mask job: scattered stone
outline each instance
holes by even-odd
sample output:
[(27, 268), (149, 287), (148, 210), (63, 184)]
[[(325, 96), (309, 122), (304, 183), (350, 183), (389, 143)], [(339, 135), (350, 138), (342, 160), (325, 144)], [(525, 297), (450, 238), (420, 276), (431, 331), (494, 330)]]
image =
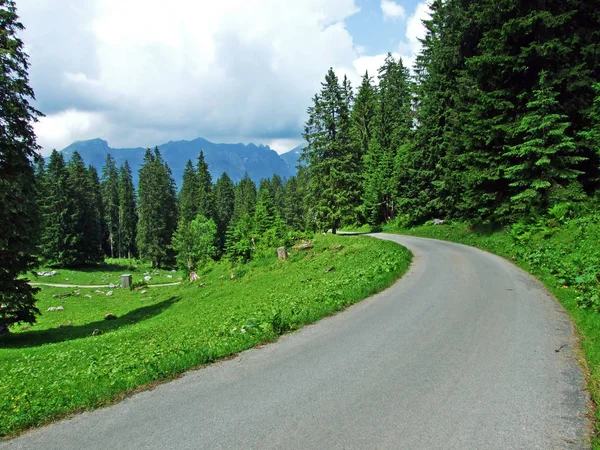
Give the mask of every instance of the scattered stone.
[(56, 308), (54, 307), (49, 307), (47, 310), (47, 312), (52, 312), (56, 311)]
[(323, 232), (322, 234), (323, 236), (327, 236), (327, 233)]
[(289, 256), (289, 255), (285, 247), (282, 246), (282, 247), (277, 248), (277, 254), (279, 259), (282, 260), (286, 260)]
[(206, 283), (202, 283), (198, 286), (202, 287), (206, 287)]
[(56, 294), (52, 296), (52, 298), (56, 298), (58, 299), (68, 297), (72, 295), (72, 293), (59, 293), (61, 294)]
[(107, 313), (109, 312), (105, 313), (104, 318), (106, 320), (113, 320), (117, 319), (117, 316), (116, 316), (111, 313)]
[(152, 278), (151, 276), (147, 275), (144, 277), (145, 282), (146, 281), (150, 281)]
[(233, 280), (235, 278), (235, 274), (231, 273), (230, 276), (230, 280)]
[(43, 271), (37, 272), (37, 275), (41, 277), (49, 277), (53, 276), (58, 275), (58, 272), (54, 270), (50, 271)]
[(176, 273), (177, 272), (176, 269), (172, 269), (171, 272), (172, 273)]
[(140, 292), (142, 295), (147, 293), (149, 291), (145, 290), (143, 290)]
[(166, 277), (169, 279), (173, 278), (172, 277), (172, 275), (167, 275)]
[(223, 275), (218, 279), (224, 279), (225, 276)]
[(433, 225), (442, 225), (446, 222), (444, 220), (438, 219), (433, 219), (432, 222)]
[(312, 249), (314, 246), (312, 242), (303, 242), (305, 243), (298, 244), (292, 247), (295, 249), (301, 251)]
[(55, 311), (63, 311), (64, 309), (64, 307), (63, 306), (59, 306), (55, 308)]
[(64, 323), (58, 325), (58, 328), (62, 328), (71, 327), (73, 326), (73, 322), (71, 321)]
[(148, 297), (144, 298), (141, 298), (140, 301), (148, 301), (152, 299), (152, 297)]
[(112, 296), (113, 295), (113, 291), (108, 291), (106, 294), (106, 296)]
[(342, 249), (344, 247), (341, 245), (335, 245), (331, 247), (330, 246), (330, 250), (338, 251)]
[(92, 333), (92, 336), (96, 336), (102, 334), (102, 331), (98, 329), (94, 329)]
[(336, 267), (332, 266), (331, 267), (324, 269), (324, 273), (328, 273), (336, 269), (334, 268)]
[(109, 287), (110, 289), (114, 289), (119, 287), (119, 285), (111, 283), (110, 282)]
[(102, 294), (104, 294), (104, 291), (98, 290), (96, 290), (95, 293)]
[(194, 282), (199, 280), (200, 278), (196, 272), (191, 272), (189, 276), (190, 282), (190, 283), (194, 283)]
[(65, 281), (69, 281), (69, 278), (65, 278)]
[(89, 294), (87, 294), (83, 297), (90, 299), (92, 299), (92, 296)]

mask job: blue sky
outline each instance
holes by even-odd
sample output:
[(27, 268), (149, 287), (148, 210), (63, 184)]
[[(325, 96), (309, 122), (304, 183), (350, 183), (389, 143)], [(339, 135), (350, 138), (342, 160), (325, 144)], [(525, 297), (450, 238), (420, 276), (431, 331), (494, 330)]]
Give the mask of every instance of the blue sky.
[(333, 67), (340, 76), (347, 75), (356, 86), (365, 70), (374, 75), (388, 50), (410, 66), (420, 48), (418, 40), (424, 32), (420, 21), (428, 16), (426, 0), (219, 0), (169, 0), (18, 0), (17, 6), (26, 30), (22, 36), (30, 57), (30, 81), (36, 93), (38, 107), (46, 116), (34, 127), (46, 155), (54, 148), (61, 149), (75, 141), (101, 137), (114, 147), (157, 145), (167, 141), (203, 137), (216, 142), (251, 142), (268, 144), (281, 153), (299, 143), (307, 108), (328, 68)]

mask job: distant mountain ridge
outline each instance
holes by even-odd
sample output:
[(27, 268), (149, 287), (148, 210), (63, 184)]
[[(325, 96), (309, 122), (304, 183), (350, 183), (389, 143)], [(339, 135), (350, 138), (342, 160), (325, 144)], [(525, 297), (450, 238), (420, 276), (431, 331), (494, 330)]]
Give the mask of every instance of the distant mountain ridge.
[[(195, 164), (200, 151), (204, 151), (205, 159), (209, 166), (209, 170), (214, 182), (225, 171), (234, 182), (238, 182), (243, 176), (246, 171), (257, 184), (262, 178), (269, 178), (276, 174), (283, 178), (289, 178), (295, 174), (299, 156), (298, 147), (285, 154), (279, 155), (268, 146), (251, 144), (216, 144), (202, 138), (192, 140), (172, 141), (158, 146), (163, 157), (171, 169), (176, 183), (180, 187), (184, 168), (188, 158)], [(80, 153), (86, 164), (95, 166), (100, 173), (108, 153), (114, 157), (119, 167), (127, 160), (134, 174), (134, 181), (137, 185), (137, 173), (142, 163), (144, 154), (146, 149), (142, 147), (132, 148), (111, 148), (107, 141), (98, 138), (90, 140), (76, 142), (61, 150), (66, 160), (70, 158), (75, 150)]]

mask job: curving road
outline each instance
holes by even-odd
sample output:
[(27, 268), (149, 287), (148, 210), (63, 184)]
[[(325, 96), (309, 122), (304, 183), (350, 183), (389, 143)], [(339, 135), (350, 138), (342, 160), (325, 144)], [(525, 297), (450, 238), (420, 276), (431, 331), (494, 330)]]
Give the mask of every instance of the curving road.
[(391, 288), (336, 315), (280, 339), (277, 343), (243, 353), (234, 359), (218, 363), (147, 392), (140, 393), (112, 407), (92, 412), (34, 431), (0, 445), (1, 449), (318, 449), (556, 449), (587, 448), (588, 410), (583, 378), (573, 353), (574, 339), (572, 326), (565, 312), (535, 279), (499, 257), (465, 246), (438, 241), (383, 234), (375, 237), (399, 242), (414, 252), (414, 262), (408, 274)]

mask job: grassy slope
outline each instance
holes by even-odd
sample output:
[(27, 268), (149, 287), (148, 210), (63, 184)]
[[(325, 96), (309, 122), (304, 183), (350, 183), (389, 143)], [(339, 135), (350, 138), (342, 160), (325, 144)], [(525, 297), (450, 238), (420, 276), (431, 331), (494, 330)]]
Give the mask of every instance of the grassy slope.
[[(587, 217), (562, 224), (525, 231), (516, 240), (508, 231), (482, 231), (472, 230), (464, 224), (455, 224), (439, 226), (425, 226), (409, 229), (400, 229), (388, 226), (385, 231), (439, 239), (461, 243), (480, 248), (502, 256), (512, 261), (540, 279), (566, 309), (572, 318), (581, 340), (581, 345), (587, 361), (588, 388), (596, 405), (600, 404), (600, 317), (593, 305), (584, 309), (579, 304), (589, 302), (593, 296), (598, 294), (600, 269), (600, 223), (594, 217)], [(596, 436), (594, 442), (594, 449), (600, 449), (599, 427), (600, 415), (596, 410)]]
[[(363, 237), (317, 236), (314, 249), (301, 253), (293, 251), (290, 260), (278, 261), (274, 256), (232, 269), (225, 264), (219, 264), (200, 280), (207, 286), (199, 284), (149, 289), (146, 293), (118, 290), (111, 296), (82, 289), (79, 294), (61, 299), (52, 298), (55, 293), (73, 292), (69, 289), (43, 288), (39, 296), (39, 307), (43, 312), (50, 306), (64, 305), (64, 311), (45, 312), (33, 328), (25, 327), (0, 340), (0, 363), (2, 367), (2, 382), (0, 386), (0, 435), (13, 435), (28, 427), (38, 425), (72, 411), (105, 405), (140, 386), (174, 376), (188, 369), (274, 339), (280, 334), (321, 318), (388, 286), (407, 270), (411, 259), (410, 252), (396, 244)], [(105, 311), (118, 316), (116, 320), (104, 321)], [(101, 335), (91, 336), (95, 328), (104, 331)], [(75, 273), (71, 278), (77, 281), (85, 276)], [(70, 322), (70, 327), (57, 327)]]

